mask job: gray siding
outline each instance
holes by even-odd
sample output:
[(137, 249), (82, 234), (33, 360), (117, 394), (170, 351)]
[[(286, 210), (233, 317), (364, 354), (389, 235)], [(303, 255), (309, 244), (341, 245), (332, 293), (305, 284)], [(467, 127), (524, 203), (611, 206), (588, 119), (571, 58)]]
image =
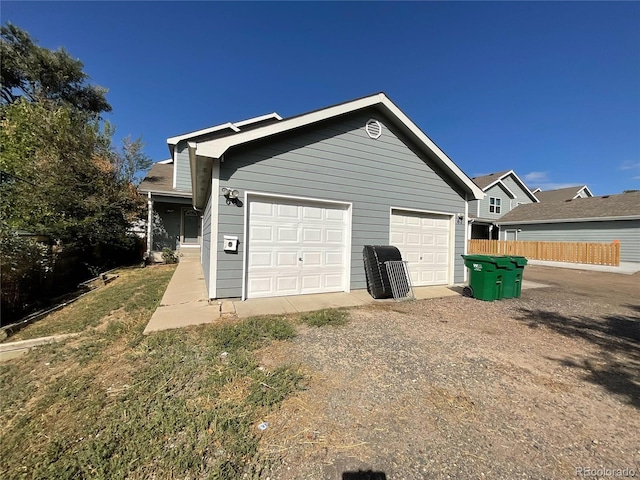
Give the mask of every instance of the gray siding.
[[(485, 191), (486, 197), (480, 201), (480, 218), (491, 219), (497, 219), (510, 211), (510, 202), (511, 198), (509, 195), (500, 184), (497, 184)], [(490, 203), (490, 197), (501, 198), (501, 213), (498, 214), (494, 213), (490, 213), (489, 209)]]
[(154, 221), (152, 250), (157, 251), (161, 251), (165, 248), (176, 250), (180, 235), (181, 209), (191, 205), (190, 199), (175, 198), (154, 196)]
[(211, 241), (211, 215), (212, 203), (211, 198), (209, 198), (202, 217), (202, 253), (201, 251), (202, 264), (206, 286), (209, 293), (210, 277), (210, 263)]
[(640, 220), (621, 220), (617, 221), (583, 222), (559, 224), (511, 225), (501, 227), (505, 230), (522, 229), (518, 234), (518, 240), (555, 241), (580, 242), (603, 242), (608, 243), (619, 239), (621, 246), (621, 261), (630, 262), (640, 262)]
[[(511, 209), (515, 208), (518, 202), (523, 204), (534, 203), (529, 196), (522, 188), (518, 182), (510, 175), (501, 180), (505, 185), (517, 197), (511, 200)], [(504, 213), (507, 214), (506, 210)]]
[[(220, 170), (220, 185), (239, 189), (242, 202), (246, 204), (245, 191), (250, 190), (259, 192), (352, 202), (351, 289), (366, 288), (362, 258), (362, 249), (365, 244), (389, 244), (390, 207), (428, 210), (455, 214), (464, 212), (464, 197), (431, 168), (428, 160), (423, 160), (395, 133), (386, 126), (385, 118), (374, 112), (359, 112), (285, 137), (281, 136), (240, 150), (228, 152)], [(222, 249), (222, 236), (227, 235), (239, 236), (241, 252), (244, 240), (244, 208), (227, 204), (221, 196), (219, 214), (218, 266), (217, 271), (218, 285), (217, 298), (240, 297), (242, 290), (242, 255), (227, 254)], [(461, 260), (465, 245), (464, 225), (455, 225), (455, 265), (454, 282), (463, 282), (463, 264)], [(377, 140), (369, 138), (364, 129), (365, 122), (372, 116), (383, 123), (383, 135)]]
[(174, 165), (176, 178), (176, 190), (181, 191), (191, 192), (191, 184), (190, 167), (187, 142), (183, 141), (176, 146), (176, 156)]
[(469, 216), (477, 216), (478, 212), (478, 205), (480, 201), (478, 200), (471, 200), (470, 202), (469, 200), (468, 212)]

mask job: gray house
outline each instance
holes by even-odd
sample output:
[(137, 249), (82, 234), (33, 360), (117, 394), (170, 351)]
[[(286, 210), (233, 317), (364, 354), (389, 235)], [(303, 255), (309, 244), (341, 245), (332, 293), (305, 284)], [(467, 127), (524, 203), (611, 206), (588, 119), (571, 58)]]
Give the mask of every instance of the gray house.
[(519, 240), (577, 242), (612, 242), (618, 239), (621, 249), (621, 261), (630, 262), (640, 262), (640, 192), (636, 191), (622, 194), (570, 199), (565, 201), (541, 202), (536, 204), (522, 205), (499, 220), (498, 224), (510, 239)]
[(505, 215), (520, 205), (535, 203), (539, 201), (512, 169), (500, 172), (471, 178), (474, 182), (486, 195), (483, 199), (471, 201), (469, 205), (469, 220), (471, 224), (470, 239), (483, 239), (506, 240), (506, 234), (501, 232), (496, 222)]
[[(415, 285), (446, 285), (464, 281), (465, 269), (460, 255), (465, 253), (468, 233), (467, 212), (468, 201), (481, 199), (484, 193), (395, 105), (381, 93), (284, 119), (271, 115), (245, 125), (229, 124), (168, 139), (180, 168), (180, 159), (189, 159), (193, 206), (202, 213), (202, 266), (210, 298), (249, 298), (345, 291), (366, 288), (362, 251), (364, 245), (397, 245), (409, 264)], [(177, 170), (178, 180), (185, 174)]]

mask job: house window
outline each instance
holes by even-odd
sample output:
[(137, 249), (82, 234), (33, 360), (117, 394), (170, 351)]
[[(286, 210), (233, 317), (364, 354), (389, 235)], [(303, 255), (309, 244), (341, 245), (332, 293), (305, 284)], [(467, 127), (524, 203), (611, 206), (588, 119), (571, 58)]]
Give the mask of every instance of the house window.
[(499, 198), (494, 197), (490, 197), (490, 201), (489, 210), (490, 213), (500, 214), (501, 212), (501, 199)]

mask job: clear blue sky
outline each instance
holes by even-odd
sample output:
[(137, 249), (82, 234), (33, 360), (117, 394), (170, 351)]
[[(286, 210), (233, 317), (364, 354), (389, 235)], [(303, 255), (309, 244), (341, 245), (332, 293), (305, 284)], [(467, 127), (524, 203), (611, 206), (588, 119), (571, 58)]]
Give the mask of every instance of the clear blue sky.
[(275, 111), (284, 117), (383, 91), (470, 176), (513, 168), (531, 187), (547, 189), (586, 183), (597, 196), (640, 187), (640, 2), (482, 2), (330, 3), (88, 2), (2, 2), (2, 22), (10, 21), (23, 28), (47, 48), (64, 47), (83, 62), (92, 82), (106, 87), (113, 112), (105, 117), (117, 127), (116, 138), (143, 135), (147, 154), (157, 161), (169, 157), (165, 138), (229, 121), (235, 121)]

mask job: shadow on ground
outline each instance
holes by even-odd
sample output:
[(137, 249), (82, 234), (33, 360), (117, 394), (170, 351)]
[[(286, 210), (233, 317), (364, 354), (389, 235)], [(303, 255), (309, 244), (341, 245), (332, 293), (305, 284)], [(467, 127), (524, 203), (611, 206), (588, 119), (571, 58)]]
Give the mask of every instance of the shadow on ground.
[[(524, 322), (531, 328), (546, 327), (564, 336), (578, 338), (588, 341), (599, 349), (596, 355), (580, 358), (553, 359), (565, 366), (581, 369), (584, 374), (584, 380), (600, 386), (621, 397), (636, 408), (640, 410), (640, 315), (608, 315), (600, 317), (572, 316), (541, 310), (520, 309), (522, 316), (515, 318)], [(640, 312), (640, 305), (627, 305), (630, 310)]]

